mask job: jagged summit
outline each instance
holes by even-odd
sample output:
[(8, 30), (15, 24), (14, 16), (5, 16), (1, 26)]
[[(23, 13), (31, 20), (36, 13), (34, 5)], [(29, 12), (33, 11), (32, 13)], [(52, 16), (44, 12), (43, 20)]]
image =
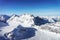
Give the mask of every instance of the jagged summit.
[(21, 25), (26, 27), (30, 26), (34, 24), (33, 19), (34, 17), (32, 15), (24, 14), (25, 15), (17, 16), (13, 15), (9, 20), (6, 21), (11, 25), (13, 25), (12, 22), (15, 23), (15, 22)]

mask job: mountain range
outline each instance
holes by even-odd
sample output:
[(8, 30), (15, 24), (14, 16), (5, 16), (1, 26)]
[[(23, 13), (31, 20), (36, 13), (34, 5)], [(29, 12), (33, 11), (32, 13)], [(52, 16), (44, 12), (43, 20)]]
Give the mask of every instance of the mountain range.
[(22, 15), (14, 15), (10, 16), (6, 15), (0, 15), (0, 40), (38, 40), (36, 39), (41, 40), (60, 40), (60, 29), (59, 31), (60, 27), (60, 17), (58, 16), (36, 16), (28, 14), (24, 14)]

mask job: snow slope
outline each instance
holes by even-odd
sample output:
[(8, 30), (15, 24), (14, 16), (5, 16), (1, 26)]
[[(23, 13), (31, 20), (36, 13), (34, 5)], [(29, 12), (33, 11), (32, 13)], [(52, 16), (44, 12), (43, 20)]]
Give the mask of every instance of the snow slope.
[(3, 27), (1, 29), (2, 31), (0, 33), (2, 33), (3, 36), (5, 33), (8, 33), (12, 31), (16, 28), (18, 27), (16, 26), (22, 25), (24, 27), (32, 27), (30, 26), (34, 24), (34, 23), (32, 19), (34, 18), (29, 16), (31, 15), (23, 15), (19, 17), (14, 15), (6, 22), (10, 25), (9, 26)]
[[(38, 40), (36, 39), (41, 40), (60, 40), (60, 17), (52, 17), (44, 16), (40, 16), (34, 17), (33, 15), (25, 14), (23, 15), (19, 15), (21, 16), (15, 15), (13, 15), (7, 20), (8, 26), (0, 27), (0, 36), (2, 36), (7, 40), (10, 40), (8, 39), (13, 40)], [(1, 22), (0, 23), (1, 23), (0, 26), (3, 24), (5, 25), (7, 23)], [(1, 40), (1, 37), (0, 38)]]
[[(33, 18), (35, 18), (30, 16), (31, 15), (24, 15), (17, 17), (19, 16), (15, 16), (13, 15), (7, 22), (10, 24), (8, 25), (12, 25), (19, 24), (25, 27), (32, 27), (30, 26), (34, 24)], [(12, 22), (13, 22), (13, 23), (12, 24)], [(14, 23), (15, 23), (16, 24), (14, 24)]]

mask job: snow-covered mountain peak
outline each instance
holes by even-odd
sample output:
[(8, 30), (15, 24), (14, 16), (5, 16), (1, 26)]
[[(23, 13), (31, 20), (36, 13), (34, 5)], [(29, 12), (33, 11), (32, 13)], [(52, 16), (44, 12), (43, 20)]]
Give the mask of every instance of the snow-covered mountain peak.
[(6, 22), (10, 17), (11, 16), (5, 15), (0, 15), (0, 22), (2, 22), (6, 23)]
[(47, 20), (52, 23), (60, 21), (60, 16), (39, 16), (39, 17), (44, 19)]
[(32, 27), (30, 26), (34, 24), (33, 18), (35, 18), (33, 16), (28, 14), (26, 14), (19, 16), (14, 16), (16, 15), (13, 16), (7, 21), (10, 25), (17, 24), (21, 25), (25, 27)]
[(35, 18), (31, 15), (26, 14), (24, 15), (23, 15), (19, 17), (19, 21), (21, 22), (21, 25), (23, 25), (27, 27), (33, 25), (34, 23), (33, 19)]
[(55, 19), (53, 21), (53, 18), (47, 17), (40, 17), (38, 16), (34, 17), (33, 15), (27, 14), (23, 14), (25, 15), (19, 15), (21, 16), (16, 15), (12, 15), (12, 17), (7, 21), (9, 25), (11, 25), (16, 24), (21, 25), (25, 27), (31, 27), (33, 25), (39, 25), (47, 23), (51, 22), (49, 23), (56, 22), (54, 21)]

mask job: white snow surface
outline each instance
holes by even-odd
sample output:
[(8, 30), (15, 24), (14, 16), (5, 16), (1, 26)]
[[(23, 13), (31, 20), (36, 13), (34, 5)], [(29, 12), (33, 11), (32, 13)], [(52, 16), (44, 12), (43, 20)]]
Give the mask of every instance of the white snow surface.
[[(19, 17), (17, 16), (12, 16), (7, 22), (10, 24), (8, 25), (13, 25), (18, 24), (23, 26), (24, 27), (32, 27), (30, 26), (34, 24), (33, 18), (35, 18), (30, 16), (30, 15), (24, 15), (20, 16)], [(13, 23), (12, 24), (12, 22), (13, 22)], [(16, 24), (16, 22), (17, 22), (17, 23)]]
[[(42, 18), (47, 18), (45, 19), (50, 20), (48, 21), (53, 23), (48, 23), (40, 26), (34, 25), (34, 19), (33, 21), (34, 17), (28, 14), (24, 14), (26, 15), (17, 16), (13, 15), (10, 19), (7, 20), (7, 22), (9, 25), (10, 26), (6, 26), (1, 28), (0, 29), (1, 30), (3, 31), (0, 31), (0, 36), (4, 36), (5, 33), (8, 33), (12, 31), (16, 28), (17, 28), (17, 26), (21, 25), (21, 26), (30, 28), (34, 28), (38, 30), (35, 32), (35, 36), (30, 38), (24, 39), (21, 40), (60, 40), (60, 21), (59, 23), (60, 17), (47, 17), (49, 16), (45, 17), (43, 17), (39, 16)], [(58, 22), (56, 22), (51, 18), (55, 18), (54, 19), (58, 20)], [(10, 35), (9, 33), (8, 37), (9, 39)], [(35, 26), (32, 26), (33, 25)]]

